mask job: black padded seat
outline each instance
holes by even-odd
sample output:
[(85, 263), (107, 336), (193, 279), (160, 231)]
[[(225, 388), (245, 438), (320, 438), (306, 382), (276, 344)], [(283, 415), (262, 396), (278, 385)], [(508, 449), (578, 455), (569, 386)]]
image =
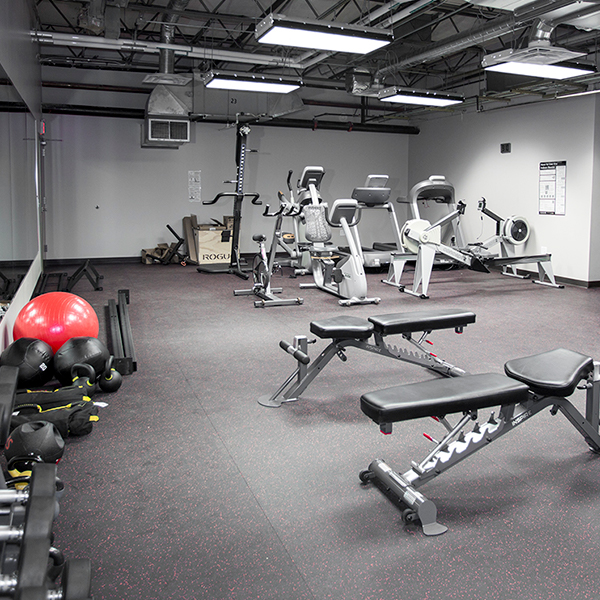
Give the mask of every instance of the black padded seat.
[(462, 327), (474, 323), (476, 319), (476, 315), (472, 312), (460, 309), (437, 309), (435, 310), (429, 310), (415, 311), (374, 316), (367, 319), (375, 325), (375, 330), (383, 335), (388, 335)]
[(367, 339), (373, 334), (374, 328), (373, 324), (362, 318), (351, 316), (339, 316), (310, 322), (310, 332), (321, 338), (334, 339)]
[(579, 382), (588, 376), (593, 369), (593, 359), (577, 352), (566, 349), (558, 349), (509, 361), (505, 365), (505, 372), (509, 377), (525, 383), (537, 394), (547, 396), (569, 397), (574, 391)]
[(360, 399), (361, 411), (378, 424), (395, 422), (431, 416), (441, 417), (447, 414), (476, 410), (483, 408), (518, 403), (527, 400), (528, 388), (525, 384), (500, 374), (492, 373), (431, 380), (423, 382), (392, 387), (364, 394)]

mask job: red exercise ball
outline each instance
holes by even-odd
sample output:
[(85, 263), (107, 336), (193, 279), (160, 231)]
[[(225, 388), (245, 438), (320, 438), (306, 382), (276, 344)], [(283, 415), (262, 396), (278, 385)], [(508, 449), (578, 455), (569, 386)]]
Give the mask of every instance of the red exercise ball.
[(17, 316), (13, 329), (13, 336), (15, 340), (24, 337), (36, 338), (45, 342), (50, 345), (55, 354), (68, 339), (81, 336), (97, 337), (99, 332), (99, 321), (96, 313), (90, 304), (82, 298), (71, 293), (63, 292), (49, 292), (36, 297), (26, 304)]

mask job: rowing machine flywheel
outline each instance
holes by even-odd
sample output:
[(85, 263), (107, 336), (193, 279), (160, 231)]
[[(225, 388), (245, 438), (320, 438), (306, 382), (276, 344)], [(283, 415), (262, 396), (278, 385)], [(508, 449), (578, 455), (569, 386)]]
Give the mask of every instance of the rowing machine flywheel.
[(506, 241), (511, 244), (516, 245), (524, 244), (528, 240), (530, 233), (530, 227), (528, 221), (523, 217), (512, 216), (504, 222), (503, 232), (503, 236)]

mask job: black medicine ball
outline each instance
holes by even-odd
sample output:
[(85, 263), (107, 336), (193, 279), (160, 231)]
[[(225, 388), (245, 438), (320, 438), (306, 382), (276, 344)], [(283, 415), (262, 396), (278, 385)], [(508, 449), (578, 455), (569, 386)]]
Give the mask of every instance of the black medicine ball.
[(71, 369), (77, 363), (90, 364), (98, 375), (104, 372), (107, 361), (110, 357), (110, 353), (104, 344), (96, 338), (92, 337), (75, 337), (70, 339), (61, 346), (54, 356), (54, 369), (57, 379), (64, 385), (70, 385), (72, 382)]
[(4, 452), (7, 462), (18, 460), (38, 459), (46, 463), (55, 463), (63, 456), (65, 445), (63, 438), (53, 424), (45, 421), (33, 421), (20, 425), (11, 432), (7, 439)]
[(0, 357), (0, 364), (18, 367), (19, 371), (18, 380), (18, 384), (19, 388), (30, 388), (42, 386), (48, 382), (53, 376), (53, 370), (52, 366), (53, 352), (51, 346), (44, 341), (33, 338), (19, 338), (7, 347), (2, 353)]

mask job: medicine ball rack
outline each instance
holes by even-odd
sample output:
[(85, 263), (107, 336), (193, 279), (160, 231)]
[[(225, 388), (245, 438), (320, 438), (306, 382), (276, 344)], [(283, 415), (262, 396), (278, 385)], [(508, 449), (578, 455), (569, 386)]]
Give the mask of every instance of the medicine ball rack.
[(130, 292), (126, 289), (122, 289), (118, 291), (117, 300), (113, 299), (109, 299), (108, 304), (105, 308), (107, 320), (108, 342), (109, 349), (114, 357), (114, 368), (122, 375), (130, 375), (137, 370), (137, 362), (135, 356), (131, 326), (129, 316), (128, 306), (130, 301)]

